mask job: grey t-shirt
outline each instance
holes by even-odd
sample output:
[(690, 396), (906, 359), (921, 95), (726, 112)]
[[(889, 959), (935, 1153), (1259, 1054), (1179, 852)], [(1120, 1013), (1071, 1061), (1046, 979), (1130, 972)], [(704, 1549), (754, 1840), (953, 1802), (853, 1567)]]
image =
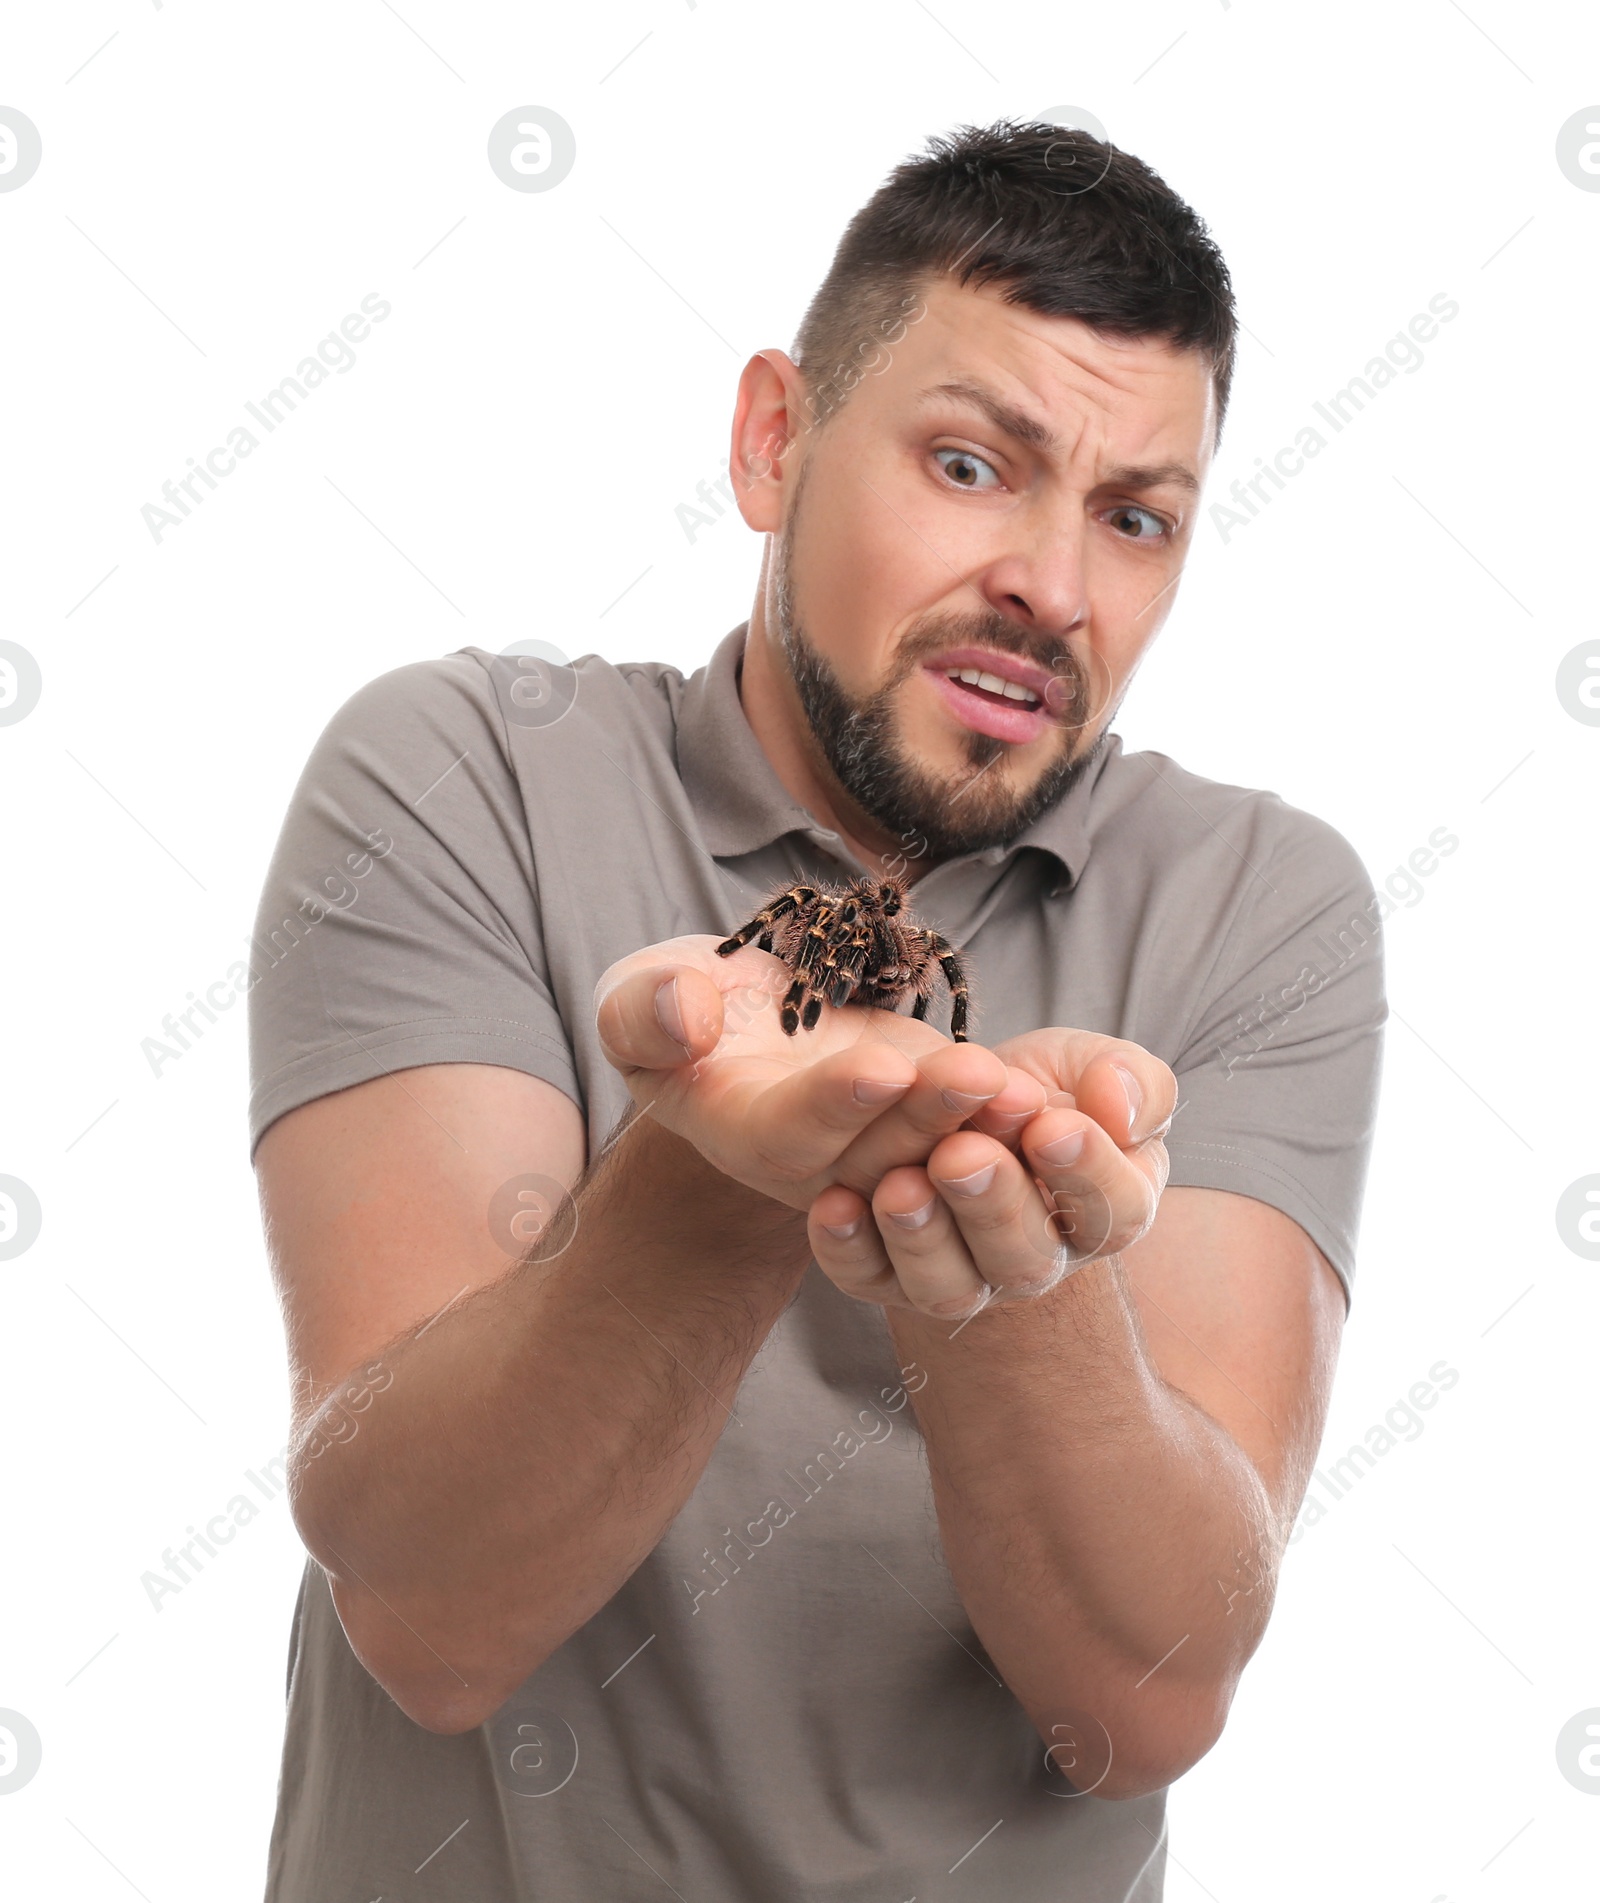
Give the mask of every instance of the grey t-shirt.
[[(411, 1724), (352, 1655), (319, 1567), (308, 1562), (292, 1630), (287, 1733), (268, 1893), (270, 1903), (450, 1899), (452, 1903), (777, 1903), (899, 1903), (902, 1898), (1154, 1903), (1163, 1890), (1165, 1797), (1115, 1803), (1075, 1792), (983, 1651), (945, 1566), (913, 1406), (920, 1370), (897, 1366), (883, 1312), (841, 1296), (813, 1265), (751, 1367), (700, 1484), (658, 1546), (614, 1597), (480, 1730), (447, 1739)], [(781, 883), (863, 870), (784, 790), (744, 717), (738, 694), (742, 625), (698, 672), (587, 657), (560, 668), (470, 648), (378, 678), (335, 714), (299, 782), (266, 883), (251, 959), (252, 1145), (275, 1119), (308, 1100), (397, 1069), (448, 1061), (505, 1064), (548, 1080), (580, 1106), (593, 1156), (631, 1101), (595, 1039), (591, 992), (605, 967), (632, 950), (686, 932), (728, 933)], [(1179, 1075), (1170, 1183), (1222, 1189), (1273, 1204), (1302, 1226), (1349, 1288), (1378, 1079), (1383, 1001), (1379, 921), (1387, 906), (1338, 832), (1271, 794), (1216, 784), (1112, 738), (1085, 779), (1011, 845), (940, 863), (914, 886), (916, 913), (966, 951), (973, 972), (974, 1038), (987, 1043), (1053, 1023), (1104, 1031), (1145, 1045)]]

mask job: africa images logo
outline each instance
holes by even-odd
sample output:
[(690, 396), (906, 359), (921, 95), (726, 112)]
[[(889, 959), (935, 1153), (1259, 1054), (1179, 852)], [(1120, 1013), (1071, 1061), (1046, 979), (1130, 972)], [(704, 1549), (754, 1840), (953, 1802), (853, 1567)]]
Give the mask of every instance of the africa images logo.
[(30, 118), (15, 108), (0, 105), (0, 192), (8, 192), (24, 186), (37, 171), (42, 153), (42, 143), (38, 129)]

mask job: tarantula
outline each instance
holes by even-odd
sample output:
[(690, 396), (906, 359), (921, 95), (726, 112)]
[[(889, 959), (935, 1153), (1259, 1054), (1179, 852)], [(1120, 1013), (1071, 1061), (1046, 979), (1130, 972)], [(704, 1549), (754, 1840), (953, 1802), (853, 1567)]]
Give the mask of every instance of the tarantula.
[(951, 994), (951, 1038), (967, 1042), (969, 984), (961, 957), (942, 935), (911, 922), (907, 909), (907, 886), (901, 877), (889, 875), (878, 878), (861, 877), (846, 885), (798, 884), (774, 896), (752, 919), (715, 949), (725, 957), (752, 941), (781, 958), (796, 975), (781, 1004), (780, 1021), (786, 1036), (816, 1027), (824, 1000), (836, 1006), (852, 1003), (893, 1010), (914, 990), (917, 1000), (911, 1016), (924, 1020), (939, 969)]

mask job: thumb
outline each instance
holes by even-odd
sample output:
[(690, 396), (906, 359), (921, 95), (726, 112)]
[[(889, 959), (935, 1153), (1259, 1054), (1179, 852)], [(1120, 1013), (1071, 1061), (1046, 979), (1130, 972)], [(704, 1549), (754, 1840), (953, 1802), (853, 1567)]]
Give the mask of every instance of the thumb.
[(721, 991), (709, 975), (690, 964), (665, 964), (629, 971), (606, 989), (607, 981), (603, 976), (596, 994), (596, 1029), (608, 1061), (625, 1075), (635, 1070), (670, 1070), (696, 1061), (714, 1049), (723, 1031), (723, 1001)]

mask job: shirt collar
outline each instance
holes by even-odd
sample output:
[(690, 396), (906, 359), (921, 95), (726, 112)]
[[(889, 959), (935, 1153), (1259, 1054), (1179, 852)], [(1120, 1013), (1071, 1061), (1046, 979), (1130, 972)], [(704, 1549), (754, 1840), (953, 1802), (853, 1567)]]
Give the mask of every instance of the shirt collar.
[[(715, 858), (732, 858), (758, 849), (793, 831), (805, 833), (825, 849), (837, 836), (822, 830), (815, 817), (788, 794), (745, 716), (739, 694), (738, 678), (748, 626), (746, 621), (720, 640), (708, 663), (685, 681), (678, 713), (677, 740), (679, 773), (696, 813), (705, 843)], [(978, 861), (998, 867), (1026, 846), (1047, 854), (1062, 870), (1053, 892), (1076, 883), (1090, 854), (1089, 807), (1094, 788), (1110, 760), (1121, 751), (1120, 736), (1112, 734), (1089, 771), (1017, 837), (1005, 845), (957, 856), (949, 865)]]

